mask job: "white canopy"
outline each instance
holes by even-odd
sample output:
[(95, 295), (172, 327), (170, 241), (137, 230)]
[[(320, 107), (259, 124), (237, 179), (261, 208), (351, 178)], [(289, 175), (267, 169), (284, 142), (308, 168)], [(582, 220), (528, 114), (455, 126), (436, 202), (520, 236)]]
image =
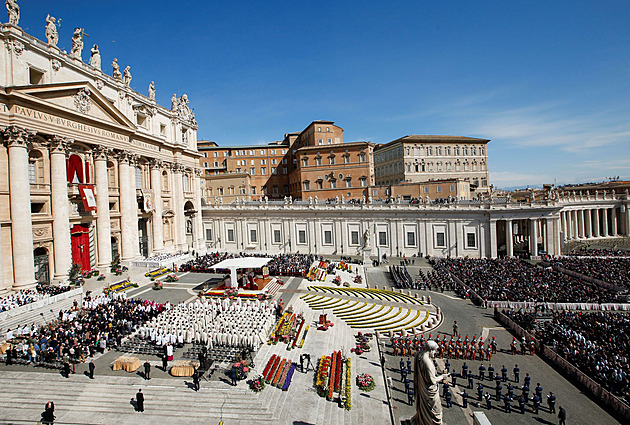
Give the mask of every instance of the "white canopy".
[(216, 264), (211, 269), (230, 269), (230, 287), (237, 287), (237, 269), (259, 269), (263, 267), (272, 260), (272, 258), (250, 257), (244, 257), (240, 258), (235, 258), (227, 259)]

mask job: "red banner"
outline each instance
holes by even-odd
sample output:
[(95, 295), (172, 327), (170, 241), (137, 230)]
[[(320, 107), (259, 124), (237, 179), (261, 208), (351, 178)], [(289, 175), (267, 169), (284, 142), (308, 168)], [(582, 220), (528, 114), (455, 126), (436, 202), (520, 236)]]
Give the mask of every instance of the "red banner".
[(96, 201), (93, 189), (91, 186), (83, 185), (79, 185), (79, 190), (85, 211), (96, 211), (97, 207), (96, 205)]

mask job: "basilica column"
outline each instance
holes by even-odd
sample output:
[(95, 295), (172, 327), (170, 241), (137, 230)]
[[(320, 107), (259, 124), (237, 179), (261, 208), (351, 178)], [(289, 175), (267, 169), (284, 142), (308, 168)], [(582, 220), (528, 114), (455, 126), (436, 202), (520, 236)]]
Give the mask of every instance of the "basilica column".
[(138, 163), (139, 156), (132, 153), (129, 164), (130, 180), (132, 188), (131, 193), (131, 203), (132, 207), (131, 212), (131, 217), (130, 221), (133, 222), (132, 227), (134, 230), (131, 235), (133, 239), (132, 244), (134, 248), (134, 258), (138, 257), (140, 256), (139, 239), (139, 222), (138, 205), (137, 190), (143, 187), (137, 187), (136, 180), (136, 167)]
[[(193, 187), (195, 203), (195, 207), (197, 211), (194, 218), (195, 234), (195, 248), (198, 253), (202, 254), (206, 252), (205, 236), (203, 230), (202, 211), (201, 198), (202, 200), (201, 179), (204, 172), (202, 169), (195, 169), (192, 177), (193, 179)], [(260, 246), (262, 246), (262, 241), (259, 241)]]
[(506, 254), (509, 258), (513, 256), (513, 221), (511, 220), (506, 220)]
[(72, 252), (70, 235), (69, 212), (68, 188), (66, 168), (66, 159), (69, 140), (56, 136), (50, 139), (51, 195), (52, 199), (53, 235), (54, 263), (54, 280), (65, 281), (68, 276), (68, 272), (72, 265)]
[(174, 183), (173, 188), (173, 199), (174, 221), (174, 241), (177, 250), (183, 250), (186, 239), (185, 236), (185, 221), (184, 208), (183, 185), (183, 165), (176, 163), (173, 166), (173, 179)]
[(0, 295), (3, 295), (7, 293), (10, 289), (10, 284), (6, 286), (5, 287), (4, 272), (4, 267), (3, 269), (4, 262), (2, 237), (2, 229), (0, 224)]
[(10, 208), (14, 281), (13, 290), (28, 289), (34, 287), (36, 283), (34, 276), (33, 233), (32, 229), (30, 189), (28, 170), (28, 142), (32, 133), (25, 129), (15, 126), (9, 126), (4, 131), (4, 140), (8, 147)]
[(118, 157), (119, 161), (119, 187), (121, 222), (121, 233), (122, 251), (121, 260), (128, 261), (136, 257), (137, 247), (133, 245), (133, 234), (137, 232), (137, 223), (133, 222), (134, 210), (138, 208), (133, 202), (135, 195), (135, 185), (130, 180), (130, 154), (127, 150), (119, 153)]
[(537, 219), (530, 219), (530, 223), (529, 221), (530, 227), (530, 255), (533, 256), (537, 256), (538, 254), (537, 241)]
[(98, 259), (97, 266), (100, 268), (105, 268), (111, 265), (112, 261), (111, 244), (111, 229), (109, 203), (109, 193), (107, 167), (108, 156), (109, 150), (101, 146), (97, 146), (93, 148), (96, 190), (97, 212), (97, 243)]
[(612, 226), (611, 236), (617, 236), (617, 218), (616, 207), (613, 206), (612, 210), (611, 208), (611, 228)]
[(152, 219), (153, 241), (153, 252), (160, 252), (164, 249), (163, 236), (162, 207), (163, 207), (162, 196), (162, 189), (161, 185), (162, 181), (162, 175), (161, 171), (162, 163), (160, 160), (154, 159), (150, 162), (151, 172), (151, 186), (153, 193), (153, 215)]
[(603, 229), (602, 235), (603, 237), (607, 237), (608, 235), (608, 210), (609, 209), (605, 208), (602, 210), (603, 212), (602, 220), (603, 224)]

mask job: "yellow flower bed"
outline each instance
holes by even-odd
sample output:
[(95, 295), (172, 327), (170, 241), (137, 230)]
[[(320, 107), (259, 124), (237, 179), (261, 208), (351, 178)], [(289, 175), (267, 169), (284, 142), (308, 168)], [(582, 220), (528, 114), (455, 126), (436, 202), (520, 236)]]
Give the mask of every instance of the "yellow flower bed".
[(406, 322), (401, 324), (397, 324), (394, 326), (388, 326), (375, 328), (375, 330), (383, 331), (390, 330), (395, 330), (408, 329), (419, 326), (427, 320), (429, 316), (429, 312), (425, 312), (426, 314), (425, 318), (419, 323), (412, 326), (408, 326), (414, 322), (421, 316), (422, 311), (418, 309), (416, 315), (410, 320)]
[[(370, 316), (381, 317), (381, 315), (377, 316), (376, 315), (382, 311), (385, 307), (385, 305), (381, 305), (381, 307), (375, 311), (371, 312), (368, 314), (364, 314), (360, 316), (355, 316), (351, 318), (345, 319), (348, 324), (353, 323), (351, 322), (361, 321), (369, 318)], [(391, 306), (389, 306), (389, 309), (385, 312), (381, 314), (385, 315), (387, 314), (394, 308)]]
[[(395, 318), (400, 314), (403, 312), (403, 308), (399, 307), (397, 311), (394, 312), (392, 316), (387, 317), (390, 312), (386, 314), (381, 315), (379, 318), (375, 318), (368, 321), (364, 321), (360, 323), (361, 327), (367, 327), (372, 325), (390, 321)], [(358, 325), (356, 322), (355, 324), (351, 326)]]
[[(348, 310), (350, 310), (354, 307), (360, 303), (360, 301), (355, 301), (354, 303), (342, 308), (335, 308), (333, 311), (334, 314), (342, 313)], [(348, 303), (350, 303), (350, 300), (347, 300)]]
[(362, 307), (353, 311), (346, 312), (341, 314), (337, 314), (338, 317), (343, 318), (350, 316), (363, 314), (375, 307), (375, 304), (370, 303), (369, 305), (367, 302)]
[(308, 305), (311, 309), (318, 310), (332, 308), (342, 305), (348, 302), (348, 300), (338, 299), (332, 298), (325, 302), (316, 303)]

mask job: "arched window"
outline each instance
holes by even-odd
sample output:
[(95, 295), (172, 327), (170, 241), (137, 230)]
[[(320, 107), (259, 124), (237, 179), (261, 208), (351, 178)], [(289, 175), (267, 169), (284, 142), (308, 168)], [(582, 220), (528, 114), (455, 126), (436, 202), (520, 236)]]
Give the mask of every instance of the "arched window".
[(162, 190), (164, 191), (168, 191), (169, 189), (169, 178), (168, 173), (167, 171), (163, 171), (162, 176)]
[(75, 184), (82, 184), (85, 182), (84, 177), (83, 161), (81, 157), (73, 153), (68, 159), (67, 164), (67, 182)]
[(117, 174), (115, 166), (116, 165), (112, 162), (108, 162), (107, 165), (108, 182), (108, 186), (111, 188), (116, 188), (118, 187), (117, 182)]
[(135, 168), (135, 179), (136, 189), (142, 189), (142, 168), (139, 166)]
[(41, 184), (45, 183), (44, 164), (43, 156), (40, 151), (36, 150), (32, 150), (29, 155), (29, 183), (34, 184)]

